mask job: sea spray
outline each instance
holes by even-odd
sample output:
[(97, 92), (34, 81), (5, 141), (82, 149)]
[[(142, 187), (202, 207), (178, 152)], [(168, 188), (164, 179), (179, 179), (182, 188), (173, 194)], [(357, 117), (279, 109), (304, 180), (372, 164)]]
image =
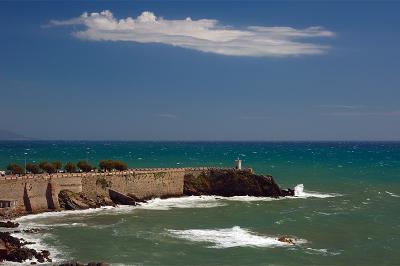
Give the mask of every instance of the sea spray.
[[(200, 229), (178, 230), (166, 230), (171, 236), (184, 239), (195, 242), (207, 242), (212, 244), (207, 247), (214, 248), (222, 248), (245, 247), (266, 247), (289, 246), (294, 245), (289, 243), (279, 241), (277, 237), (266, 236), (264, 235), (260, 235), (248, 229), (239, 226), (235, 226), (231, 228), (215, 229)], [(293, 244), (303, 244), (307, 242), (306, 240), (302, 239), (295, 239)]]

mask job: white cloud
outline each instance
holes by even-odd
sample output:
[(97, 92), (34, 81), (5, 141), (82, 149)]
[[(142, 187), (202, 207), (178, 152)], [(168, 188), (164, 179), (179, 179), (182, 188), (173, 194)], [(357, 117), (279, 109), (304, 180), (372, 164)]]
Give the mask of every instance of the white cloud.
[(332, 105), (320, 105), (317, 107), (324, 108), (341, 109), (358, 109), (364, 107), (361, 105), (340, 105), (334, 104)]
[(263, 120), (271, 118), (269, 116), (265, 116), (251, 115), (243, 115), (238, 117), (240, 118), (238, 119), (245, 120)]
[(177, 116), (173, 114), (165, 113), (161, 114), (157, 114), (156, 116), (162, 118), (173, 119), (177, 119)]
[(374, 111), (372, 112), (335, 112), (323, 114), (323, 115), (336, 116), (400, 116), (400, 111)]
[(168, 20), (161, 17), (156, 17), (154, 13), (146, 11), (136, 18), (128, 17), (124, 19), (116, 19), (110, 10), (106, 10), (99, 13), (84, 13), (79, 17), (66, 20), (51, 20), (49, 26), (63, 26), (80, 25), (84, 28), (73, 32), (74, 36), (81, 39), (96, 41), (128, 41), (142, 43), (161, 43), (200, 51), (233, 56), (286, 56), (322, 54), (330, 47), (316, 43), (302, 41), (307, 38), (333, 37), (334, 33), (319, 26), (315, 26), (302, 29), (297, 29), (289, 27), (276, 27), (254, 26), (239, 28), (221, 25), (216, 19), (205, 19), (193, 20), (189, 17), (181, 20)]

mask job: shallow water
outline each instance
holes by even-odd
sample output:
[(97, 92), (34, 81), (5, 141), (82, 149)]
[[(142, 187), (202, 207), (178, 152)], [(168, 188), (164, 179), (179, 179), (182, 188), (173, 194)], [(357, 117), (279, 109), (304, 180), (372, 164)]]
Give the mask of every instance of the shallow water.
[[(294, 187), (298, 184), (304, 184), (304, 191), (298, 185), (296, 197), (278, 199), (247, 197), (189, 197), (169, 199), (155, 199), (146, 204), (136, 207), (107, 208), (74, 212), (51, 213), (22, 217), (17, 220), (25, 227), (39, 227), (44, 229), (40, 234), (22, 236), (41, 240), (36, 246), (50, 247), (55, 260), (74, 259), (85, 261), (105, 261), (115, 264), (138, 265), (202, 264), (257, 265), (263, 264), (296, 265), (322, 264), (327, 265), (397, 265), (400, 261), (399, 249), (400, 231), (400, 143), (197, 143), (73, 142), (25, 142), (19, 143), (0, 143), (0, 165), (19, 157), (28, 148), (30, 160), (67, 160), (88, 157), (93, 163), (104, 158), (121, 159), (133, 166), (153, 167), (214, 165), (229, 166), (239, 153), (246, 166), (251, 166), (259, 173), (271, 173), (282, 186)], [(296, 238), (296, 246), (276, 241), (282, 235)]]

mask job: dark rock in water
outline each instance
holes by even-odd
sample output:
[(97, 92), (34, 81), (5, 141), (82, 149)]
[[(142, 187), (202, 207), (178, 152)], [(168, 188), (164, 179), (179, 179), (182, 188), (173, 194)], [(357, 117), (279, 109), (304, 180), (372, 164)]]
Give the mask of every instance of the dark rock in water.
[(294, 192), (292, 189), (282, 190), (274, 180), (272, 176), (257, 175), (247, 170), (227, 170), (217, 169), (202, 173), (198, 176), (194, 176), (193, 174), (186, 174), (184, 178), (184, 195), (205, 195), (234, 196), (266, 196), (270, 197), (293, 196)]
[(30, 260), (34, 258), (39, 262), (45, 262), (45, 261), (49, 262), (52, 260), (49, 258), (50, 252), (45, 250), (40, 252), (36, 252), (38, 251), (23, 246), (29, 242), (26, 242), (10, 235), (10, 233), (4, 232), (0, 232), (0, 261), (6, 261), (19, 262), (21, 263), (27, 260)]
[(10, 221), (4, 222), (0, 221), (0, 227), (9, 228), (17, 228), (19, 225), (19, 223), (15, 222), (15, 223)]
[(25, 233), (31, 233), (33, 234), (38, 233), (43, 230), (36, 228), (28, 228), (30, 229), (21, 230)]
[(281, 196), (294, 196), (294, 190), (289, 188), (285, 189), (282, 189), (282, 193), (283, 195)]
[(295, 243), (293, 239), (287, 237), (281, 236), (283, 237), (279, 237), (278, 240), (278, 241), (283, 242), (290, 244), (293, 244), (294, 246)]
[(67, 210), (79, 210), (91, 208), (98, 208), (104, 206), (114, 206), (114, 203), (107, 197), (102, 196), (98, 195), (95, 200), (89, 198), (83, 193), (77, 193), (67, 190), (61, 190), (58, 196), (59, 203), (61, 208)]

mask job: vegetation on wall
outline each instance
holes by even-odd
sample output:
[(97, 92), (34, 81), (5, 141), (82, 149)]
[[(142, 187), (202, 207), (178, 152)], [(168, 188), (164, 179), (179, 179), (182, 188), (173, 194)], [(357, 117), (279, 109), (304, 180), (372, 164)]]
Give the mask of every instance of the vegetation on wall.
[(156, 172), (155, 174), (154, 172), (154, 177), (157, 178), (162, 178), (168, 173), (164, 172)]
[(98, 179), (97, 177), (96, 184), (96, 185), (100, 185), (103, 189), (107, 189), (106, 188), (111, 186), (111, 181), (107, 181), (104, 177), (99, 177)]

